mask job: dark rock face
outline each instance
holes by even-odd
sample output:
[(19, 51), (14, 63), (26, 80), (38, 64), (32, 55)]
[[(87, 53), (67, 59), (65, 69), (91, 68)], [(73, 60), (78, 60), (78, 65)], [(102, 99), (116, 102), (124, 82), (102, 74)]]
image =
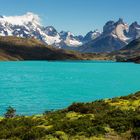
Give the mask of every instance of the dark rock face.
[[(98, 41), (98, 39), (95, 41), (93, 41), (89, 43), (82, 47), (81, 48), (81, 52), (83, 52), (83, 51), (88, 53), (91, 52), (95, 52), (99, 53), (106, 52), (111, 52), (117, 50), (118, 50), (127, 44), (123, 42), (118, 39), (113, 37), (110, 35), (107, 36), (102, 36), (102, 39), (101, 37)], [(84, 51), (83, 49), (84, 47)]]
[(101, 35), (101, 33), (97, 30), (93, 31), (91, 31), (87, 33), (85, 37), (83, 38), (83, 42), (86, 43), (92, 41)]
[(120, 19), (116, 22), (112, 21), (108, 21), (103, 28), (103, 30), (102, 34), (93, 40), (85, 44), (81, 47), (80, 46), (80, 51), (82, 52), (86, 51), (84, 52), (110, 52), (121, 49), (122, 48), (128, 44), (130, 40), (129, 39), (127, 35), (128, 26), (124, 22), (122, 19)]
[(68, 31), (69, 32), (61, 31), (60, 34), (61, 39), (64, 40), (68, 39), (72, 40), (76, 40), (82, 42), (84, 37), (82, 35), (76, 36), (70, 32)]
[(131, 62), (140, 63), (140, 38), (139, 38), (135, 40), (134, 40), (131, 42), (126, 46), (120, 50), (112, 53), (112, 55), (114, 55), (116, 59), (116, 60), (120, 62), (120, 61), (123, 62)]
[(48, 35), (51, 36), (55, 37), (54, 36), (58, 35), (58, 33), (56, 29), (52, 26), (47, 26), (49, 27), (44, 28), (44, 32)]
[(123, 51), (133, 51), (137, 52), (135, 51), (139, 52), (140, 50), (140, 38), (139, 38), (137, 39), (136, 39), (131, 42), (126, 46), (120, 50), (120, 52)]
[(112, 32), (115, 28), (115, 22), (113, 21), (108, 21), (103, 28), (103, 34), (108, 34)]
[(136, 39), (140, 37), (140, 25), (136, 22), (135, 22), (131, 24), (129, 28), (129, 34), (128, 32), (129, 36), (133, 39)]

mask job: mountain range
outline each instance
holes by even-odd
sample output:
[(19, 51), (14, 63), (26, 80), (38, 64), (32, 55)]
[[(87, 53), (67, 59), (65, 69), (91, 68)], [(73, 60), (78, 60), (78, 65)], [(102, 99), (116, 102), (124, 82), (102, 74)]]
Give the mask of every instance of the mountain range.
[(52, 26), (45, 27), (41, 24), (39, 16), (35, 14), (28, 12), (27, 14), (20, 16), (0, 16), (0, 36), (13, 36), (27, 38), (34, 38), (39, 40), (48, 45), (51, 45), (56, 48), (61, 48), (70, 50), (74, 50), (86, 53), (99, 52), (111, 52), (117, 50), (119, 50), (126, 46), (127, 44), (136, 39), (140, 37), (140, 25), (136, 22), (132, 23), (130, 26), (123, 21), (123, 19), (119, 19), (117, 22), (113, 21), (108, 21), (103, 28), (103, 31), (101, 32), (97, 30), (93, 31), (89, 31), (85, 36), (80, 35), (76, 36), (72, 33), (68, 31), (63, 31), (59, 32)]

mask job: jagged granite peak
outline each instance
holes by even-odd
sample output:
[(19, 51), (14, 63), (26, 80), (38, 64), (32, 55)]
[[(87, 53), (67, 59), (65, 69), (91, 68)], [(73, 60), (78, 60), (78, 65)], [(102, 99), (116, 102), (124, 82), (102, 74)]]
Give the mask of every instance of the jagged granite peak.
[(44, 31), (47, 35), (52, 36), (57, 36), (58, 34), (57, 30), (52, 26), (48, 26), (44, 28)]
[(67, 37), (72, 38), (74, 37), (74, 33), (73, 35), (70, 31), (62, 31), (61, 30), (60, 35), (62, 39), (66, 39)]
[(58, 34), (60, 34), (61, 38), (66, 39), (66, 38), (77, 39), (81, 41), (82, 41), (84, 37), (81, 35), (77, 35), (79, 36), (74, 35), (72, 32), (68, 31), (62, 31)]
[(140, 28), (140, 26), (136, 20), (135, 22), (133, 22), (130, 26), (138, 28)]
[(76, 38), (76, 39), (80, 41), (83, 41), (84, 37), (85, 36), (79, 35), (74, 37)]
[(140, 24), (139, 26), (138, 21), (137, 23), (136, 21), (132, 23), (129, 28), (129, 36), (131, 37), (131, 41), (132, 40), (136, 39), (140, 37)]
[[(114, 21), (109, 21), (104, 25), (103, 29), (103, 33), (106, 34), (113, 32), (117, 27), (117, 26), (121, 25), (125, 27), (125, 28), (128, 28), (126, 23), (124, 22), (122, 18), (118, 18), (120, 19), (116, 22)], [(126, 29), (126, 30), (127, 30), (128, 29)]]
[(93, 40), (100, 36), (101, 34), (97, 29), (96, 30), (88, 32), (83, 39), (84, 42), (88, 42)]
[(82, 39), (83, 41), (83, 36), (79, 35), (80, 36), (75, 36), (74, 34), (69, 31), (65, 32), (67, 31), (62, 31), (59, 33), (62, 40), (61, 43), (62, 45), (63, 43), (62, 48), (69, 49), (68, 47), (78, 47), (82, 45), (83, 44)]
[(106, 34), (107, 34), (113, 31), (111, 30), (114, 30), (115, 26), (115, 22), (113, 21), (109, 21), (104, 25), (103, 29), (103, 33)]
[(122, 19), (124, 18), (119, 18), (119, 20), (115, 23), (118, 24), (125, 24), (124, 20)]
[(119, 39), (123, 41), (129, 40), (129, 38), (127, 36), (128, 28), (129, 28), (127, 24), (123, 21), (124, 20), (120, 18), (117, 22), (111, 21), (107, 22), (103, 28), (103, 34), (101, 35), (105, 35), (104, 36), (112, 34), (113, 37), (114, 35), (114, 37)]
[(118, 50), (125, 46), (130, 42), (130, 38), (128, 34), (128, 32), (129, 26), (120, 18), (117, 22), (113, 21), (112, 20), (107, 22), (103, 28), (103, 31), (100, 36), (91, 41), (87, 43), (80, 47), (80, 51), (85, 52), (109, 52), (113, 51)]

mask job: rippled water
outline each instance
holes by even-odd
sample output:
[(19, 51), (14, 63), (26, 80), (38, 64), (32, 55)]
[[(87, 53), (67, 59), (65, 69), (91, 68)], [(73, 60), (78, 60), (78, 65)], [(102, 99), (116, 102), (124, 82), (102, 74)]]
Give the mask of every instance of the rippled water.
[(38, 114), (50, 109), (60, 109), (66, 107), (74, 102), (85, 102), (92, 101), (97, 99), (108, 98), (122, 95), (126, 95), (134, 92), (140, 90), (140, 65), (131, 63), (122, 63), (90, 61), (61, 62), (33, 61), (25, 62), (0, 62), (0, 116), (5, 112), (5, 110), (8, 106), (12, 106), (17, 109), (17, 113), (21, 114), (26, 115)]

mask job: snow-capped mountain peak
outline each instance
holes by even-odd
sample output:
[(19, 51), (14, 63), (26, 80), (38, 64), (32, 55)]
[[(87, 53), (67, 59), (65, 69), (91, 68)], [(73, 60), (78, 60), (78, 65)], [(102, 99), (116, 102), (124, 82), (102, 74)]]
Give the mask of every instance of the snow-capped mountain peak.
[(100, 33), (96, 28), (96, 30), (88, 32), (85, 36), (83, 40), (84, 40), (85, 43), (91, 41), (95, 39), (101, 35), (101, 31)]
[(82, 45), (83, 43), (82, 42), (82, 38), (83, 40), (82, 36), (76, 36), (72, 33), (70, 31), (66, 32), (65, 31), (61, 31), (60, 34), (60, 36), (64, 45), (64, 48), (66, 48), (66, 46), (71, 47), (77, 47)]
[(62, 31), (61, 30), (60, 35), (63, 39), (69, 38), (73, 38), (74, 36), (74, 34), (69, 31), (65, 32), (67, 31)]
[(13, 36), (29, 38), (29, 37), (33, 37), (40, 40), (48, 45), (59, 46), (61, 49), (62, 45), (59, 44), (63, 44), (63, 46), (70, 46), (76, 47), (82, 45), (81, 38), (81, 37), (74, 36), (74, 34), (70, 32), (63, 32), (59, 33), (53, 26), (43, 27), (40, 21), (40, 17), (33, 13), (29, 12), (21, 16), (0, 16), (0, 35), (3, 36)]
[(52, 26), (49, 26), (44, 28), (44, 32), (49, 36), (57, 36), (58, 34), (57, 30)]
[(0, 22), (4, 22), (9, 24), (23, 26), (21, 25), (27, 24), (31, 22), (36, 23), (34, 24), (40, 25), (41, 23), (40, 24), (40, 20), (39, 16), (30, 12), (26, 13), (25, 15), (19, 16), (2, 16), (4, 17), (0, 18)]

